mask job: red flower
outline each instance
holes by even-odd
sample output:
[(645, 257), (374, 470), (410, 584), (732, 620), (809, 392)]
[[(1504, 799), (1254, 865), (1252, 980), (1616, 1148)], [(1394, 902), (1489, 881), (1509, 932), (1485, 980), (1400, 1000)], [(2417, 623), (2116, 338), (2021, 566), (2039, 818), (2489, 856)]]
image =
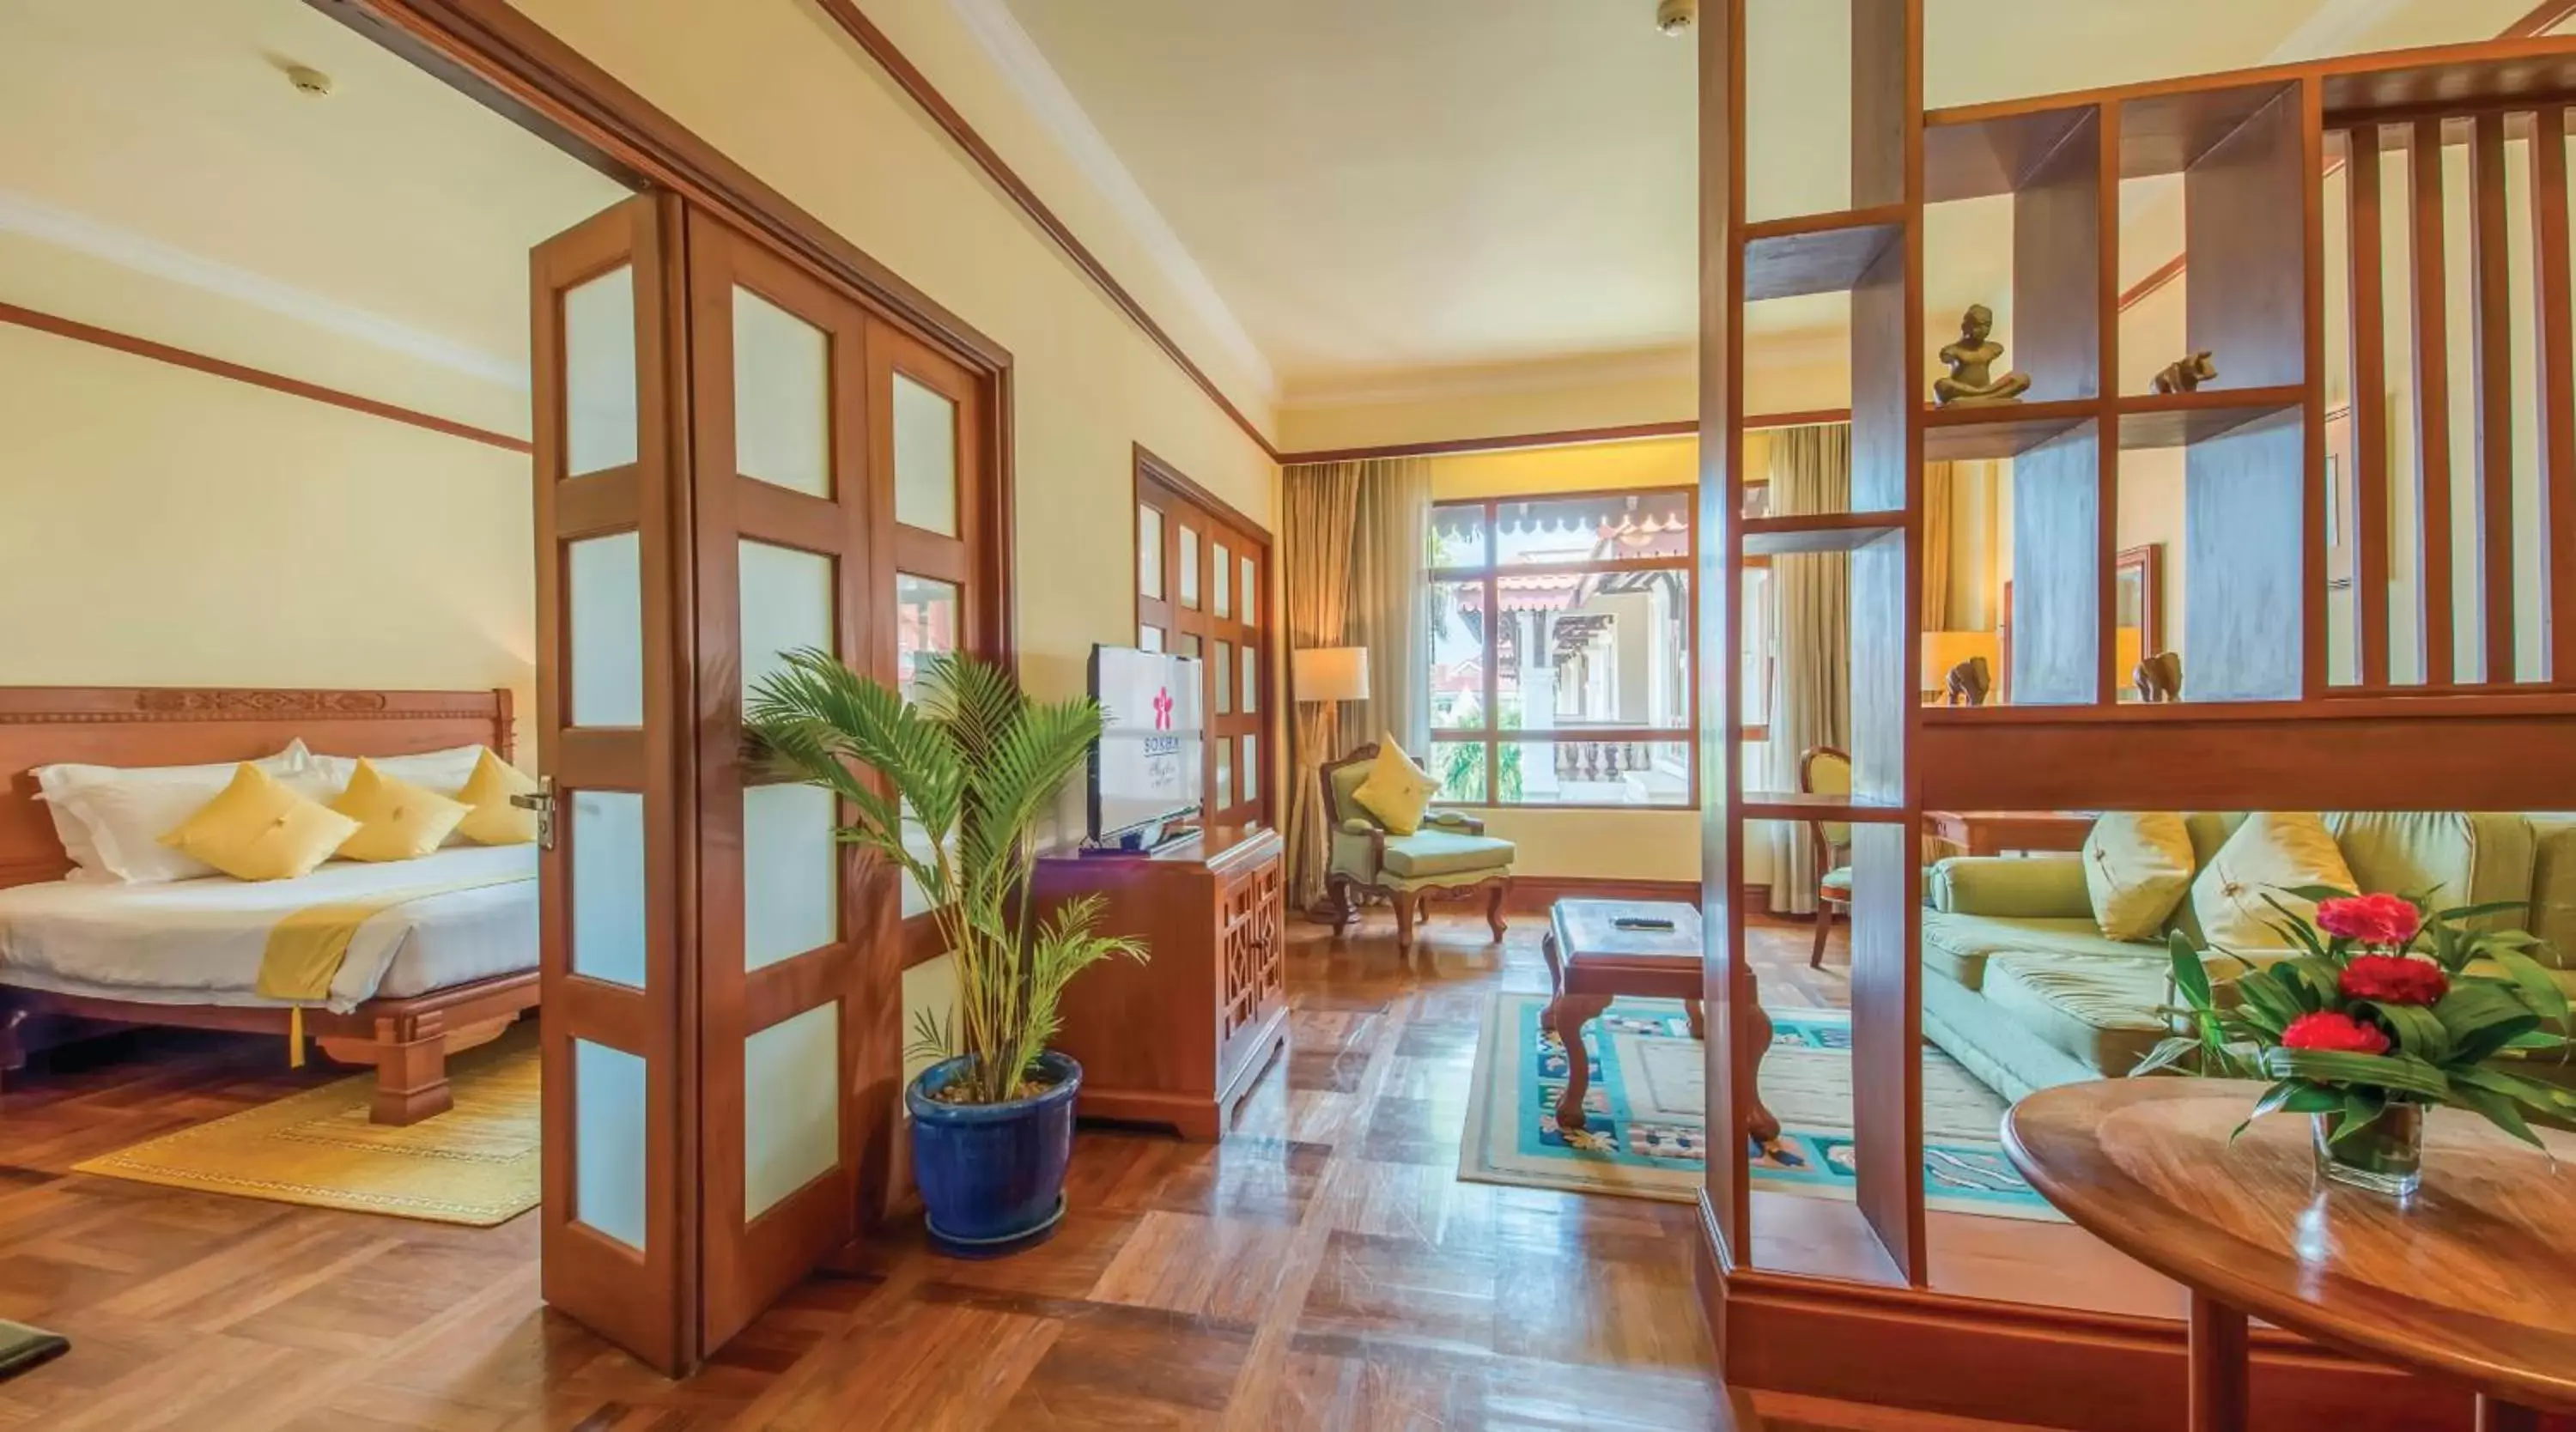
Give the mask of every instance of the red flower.
[(2326, 899), (2315, 907), (2315, 924), (2329, 935), (2350, 938), (2371, 946), (2401, 948), (2413, 940), (2421, 926), (2421, 914), (2413, 904), (2394, 894), (2376, 893), (2360, 896)]
[(2372, 1023), (2341, 1013), (2326, 1011), (2305, 1014), (2290, 1022), (2281, 1039), (2283, 1047), (2302, 1050), (2372, 1054), (2383, 1054), (2392, 1046), (2389, 1037)]
[(2342, 972), (2338, 984), (2340, 993), (2349, 999), (2372, 1000), (2401, 1005), (2432, 1005), (2448, 991), (2448, 977), (2439, 965), (2421, 959), (2389, 955), (2361, 955), (2353, 958)]

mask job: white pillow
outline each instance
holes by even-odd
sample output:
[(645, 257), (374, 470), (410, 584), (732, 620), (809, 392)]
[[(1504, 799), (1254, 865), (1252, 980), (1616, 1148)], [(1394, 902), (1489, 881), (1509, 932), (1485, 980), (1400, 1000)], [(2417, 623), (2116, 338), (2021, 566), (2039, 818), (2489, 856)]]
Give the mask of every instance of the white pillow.
[[(33, 773), (60, 840), (76, 866), (74, 880), (149, 883), (217, 873), (212, 867), (158, 845), (158, 837), (187, 819), (227, 786), (240, 762), (129, 768), (63, 763), (36, 768)], [(309, 778), (311, 755), (299, 739), (277, 754), (250, 763), (293, 785)]]
[[(408, 755), (364, 757), (381, 775), (415, 785), (439, 795), (451, 797), (470, 780), (484, 747), (478, 744)], [(328, 791), (321, 799), (326, 803), (345, 792), (355, 773), (359, 757), (318, 754), (311, 756), (312, 767)]]

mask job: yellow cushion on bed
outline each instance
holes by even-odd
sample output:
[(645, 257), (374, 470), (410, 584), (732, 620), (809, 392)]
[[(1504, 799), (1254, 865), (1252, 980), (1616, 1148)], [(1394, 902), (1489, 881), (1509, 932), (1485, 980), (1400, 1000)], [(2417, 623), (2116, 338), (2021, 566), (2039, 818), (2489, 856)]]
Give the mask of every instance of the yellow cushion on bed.
[(361, 827), (360, 823), (294, 792), (253, 764), (239, 765), (229, 785), (187, 820), (161, 837), (161, 842), (239, 879), (259, 881), (296, 878), (311, 872)]
[(339, 845), (336, 854), (347, 859), (374, 862), (416, 859), (433, 853), (472, 811), (469, 805), (381, 773), (369, 760), (359, 759), (347, 789), (331, 802), (331, 809), (360, 823), (360, 828)]
[(540, 788), (537, 781), (501, 759), (487, 748), (480, 754), (472, 776), (454, 798), (471, 808), (455, 832), (478, 845), (507, 845), (531, 843), (538, 838), (538, 813), (511, 804), (511, 796), (533, 793)]

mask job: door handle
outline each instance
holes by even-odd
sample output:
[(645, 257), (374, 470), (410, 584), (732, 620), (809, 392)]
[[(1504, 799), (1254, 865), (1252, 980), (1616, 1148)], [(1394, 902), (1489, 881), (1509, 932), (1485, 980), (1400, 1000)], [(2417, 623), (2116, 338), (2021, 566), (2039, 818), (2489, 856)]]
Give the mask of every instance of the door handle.
[(513, 806), (535, 812), (538, 819), (538, 843), (541, 849), (552, 850), (556, 843), (556, 805), (555, 782), (553, 776), (541, 776), (538, 791), (511, 795), (509, 799)]

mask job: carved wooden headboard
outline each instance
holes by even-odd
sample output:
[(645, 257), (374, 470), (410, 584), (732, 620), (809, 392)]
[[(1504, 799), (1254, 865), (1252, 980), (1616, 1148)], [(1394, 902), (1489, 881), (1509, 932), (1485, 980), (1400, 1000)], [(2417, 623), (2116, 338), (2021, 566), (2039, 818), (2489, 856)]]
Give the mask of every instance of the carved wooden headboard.
[(268, 756), (300, 736), (315, 752), (345, 755), (395, 755), (480, 743), (511, 756), (512, 704), (509, 690), (431, 691), (120, 687), (0, 687), (0, 870), (0, 888), (59, 877), (71, 867), (30, 773), (34, 767), (57, 762), (136, 766), (240, 761)]

